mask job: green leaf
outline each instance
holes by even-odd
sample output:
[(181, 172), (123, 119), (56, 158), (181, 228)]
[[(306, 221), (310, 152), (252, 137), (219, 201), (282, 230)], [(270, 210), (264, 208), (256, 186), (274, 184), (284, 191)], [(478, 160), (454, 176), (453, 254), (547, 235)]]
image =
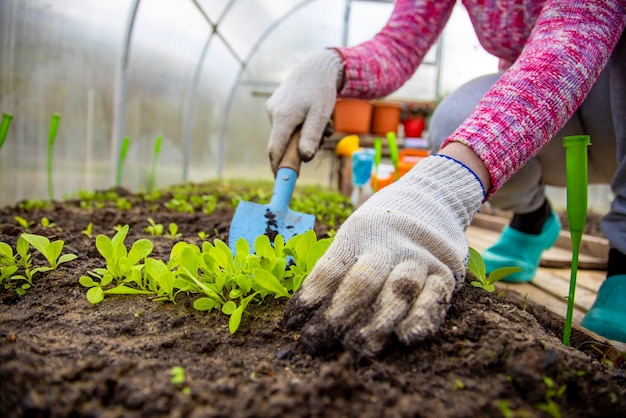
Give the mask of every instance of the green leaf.
[(205, 297), (204, 297), (196, 300), (195, 300), (193, 305), (196, 310), (203, 311), (210, 311), (215, 308), (219, 307), (218, 303), (212, 299)]
[(85, 275), (80, 277), (79, 282), (82, 286), (90, 288), (99, 285), (90, 277)]
[(137, 289), (125, 286), (123, 284), (107, 290), (103, 292), (106, 294), (125, 295), (151, 294), (155, 293), (150, 291), (145, 290)]
[(233, 256), (232, 252), (228, 246), (221, 240), (215, 238), (214, 243), (214, 247), (209, 250), (209, 254), (216, 260), (217, 264), (221, 267), (226, 271), (233, 271)]
[(227, 315), (231, 315), (236, 311), (237, 307), (236, 303), (232, 301), (227, 301), (222, 307), (222, 312)]
[(517, 272), (521, 271), (521, 268), (517, 267), (503, 267), (495, 270), (490, 273), (488, 279), (488, 283), (492, 284), (508, 276)]
[(486, 278), (486, 267), (483, 259), (479, 252), (473, 248), (469, 246), (469, 256), (467, 264), (468, 269), (481, 281)]
[(264, 289), (269, 291), (278, 296), (290, 297), (290, 296), (285, 287), (281, 284), (279, 280), (268, 271), (257, 268), (253, 270), (253, 276), (255, 281)]
[(106, 235), (100, 234), (96, 238), (96, 247), (101, 255), (104, 257), (107, 264), (113, 264), (114, 259), (113, 256), (113, 246), (111, 241)]
[(180, 265), (179, 270), (182, 269), (185, 275), (191, 278), (197, 278), (198, 276), (199, 261), (197, 255), (193, 249), (186, 246), (182, 251), (180, 258)]
[(231, 334), (234, 334), (238, 329), (240, 325), (245, 306), (242, 304), (230, 315), (229, 326), (229, 330)]
[(332, 240), (328, 239), (324, 239), (314, 243), (311, 247), (307, 254), (305, 259), (306, 263), (307, 273), (311, 271), (317, 262), (324, 254), (332, 243)]
[(171, 248), (170, 253), (169, 260), (167, 264), (168, 269), (173, 269), (180, 264), (180, 256), (184, 248), (190, 245), (183, 241), (177, 243)]
[(285, 245), (285, 241), (283, 235), (279, 234), (277, 234), (274, 239), (273, 247), (274, 247), (277, 257), (283, 257), (283, 250)]
[(97, 286), (96, 287), (92, 287), (88, 290), (87, 294), (87, 298), (89, 302), (93, 304), (97, 304), (101, 302), (104, 298), (104, 293), (101, 287)]
[(254, 245), (254, 250), (255, 254), (262, 256), (264, 256), (265, 251), (269, 248), (272, 248), (271, 243), (268, 236), (264, 234), (263, 235), (259, 235), (255, 240)]
[(57, 265), (67, 262), (72, 261), (75, 259), (77, 259), (79, 257), (75, 254), (63, 254), (59, 259), (57, 263)]
[(0, 264), (6, 265), (10, 265), (14, 264), (14, 259), (13, 250), (9, 244), (2, 242), (0, 242)]
[(141, 260), (148, 256), (153, 250), (153, 244), (150, 240), (146, 239), (139, 239), (133, 243), (131, 249), (128, 254), (128, 259), (132, 265), (136, 264)]

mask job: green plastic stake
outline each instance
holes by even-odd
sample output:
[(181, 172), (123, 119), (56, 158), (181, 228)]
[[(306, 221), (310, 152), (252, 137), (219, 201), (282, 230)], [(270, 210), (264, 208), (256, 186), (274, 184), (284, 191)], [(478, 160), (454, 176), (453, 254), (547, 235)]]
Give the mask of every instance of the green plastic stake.
[(118, 159), (117, 171), (116, 176), (116, 182), (115, 186), (119, 188), (121, 185), (122, 171), (128, 150), (130, 142), (130, 138), (127, 136), (124, 137), (122, 142)]
[(563, 142), (566, 153), (566, 176), (567, 198), (567, 213), (570, 230), (572, 246), (572, 259), (570, 285), (567, 301), (567, 312), (563, 340), (564, 345), (569, 346), (576, 284), (579, 251), (587, 216), (588, 204), (588, 173), (587, 148), (591, 143), (588, 135), (564, 137)]
[(374, 160), (375, 174), (374, 178), (373, 191), (376, 192), (378, 188), (378, 170), (380, 163), (382, 159), (382, 139), (378, 138), (374, 138), (374, 151), (375, 149)]
[(156, 137), (153, 153), (151, 172), (150, 178), (149, 191), (152, 191), (155, 185), (156, 172), (156, 168), (158, 157), (160, 153), (161, 146), (163, 138), (160, 135)]
[(396, 136), (394, 132), (388, 132), (386, 136), (387, 137), (390, 155), (390, 158), (394, 167), (395, 177), (396, 182), (400, 178), (399, 169), (399, 153)]
[(5, 141), (13, 116), (9, 114), (5, 113), (3, 115), (2, 121), (0, 125), (0, 149), (2, 149), (2, 147)]
[(48, 180), (48, 189), (49, 201), (52, 202), (54, 197), (53, 185), (52, 176), (53, 152), (54, 146), (56, 139), (57, 132), (60, 119), (60, 115), (57, 113), (52, 113), (49, 129), (48, 140), (47, 172)]

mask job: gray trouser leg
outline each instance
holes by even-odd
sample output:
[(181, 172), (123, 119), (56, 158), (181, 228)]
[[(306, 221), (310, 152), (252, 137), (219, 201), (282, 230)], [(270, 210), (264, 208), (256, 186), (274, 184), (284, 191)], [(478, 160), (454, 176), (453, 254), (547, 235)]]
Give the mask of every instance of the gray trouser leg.
[(615, 174), (611, 183), (611, 188), (615, 196), (612, 202), (611, 208), (602, 221), (602, 228), (612, 247), (618, 249), (621, 253), (626, 253), (626, 32), (624, 32), (614, 52), (610, 65), (610, 89), (611, 109), (617, 142), (616, 154), (613, 158), (618, 164)]
[[(616, 138), (611, 115), (611, 106), (610, 93), (615, 94), (612, 86), (610, 64), (602, 73), (586, 100), (558, 134), (531, 160), (503, 185), (490, 201), (494, 207), (520, 214), (529, 213), (539, 208), (545, 200), (544, 185), (565, 187), (565, 150), (562, 144), (562, 137), (573, 135), (590, 135), (592, 144), (589, 149), (589, 182), (609, 184), (617, 168), (615, 154)], [(443, 100), (437, 107), (429, 124), (428, 139), (432, 151), (436, 152), (442, 143), (469, 115), (487, 91), (498, 79), (501, 74), (492, 74), (475, 79), (462, 86)], [(626, 197), (626, 180), (623, 185)], [(623, 206), (624, 212), (626, 215), (626, 206)], [(624, 93), (622, 85), (621, 98)]]

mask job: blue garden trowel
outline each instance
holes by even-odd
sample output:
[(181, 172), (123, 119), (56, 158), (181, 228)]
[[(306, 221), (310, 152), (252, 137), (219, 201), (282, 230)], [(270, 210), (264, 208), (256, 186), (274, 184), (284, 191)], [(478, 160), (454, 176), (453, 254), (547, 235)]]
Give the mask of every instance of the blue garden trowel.
[(303, 233), (314, 228), (315, 216), (311, 214), (296, 212), (289, 208), (296, 181), (300, 170), (301, 161), (298, 151), (298, 143), (300, 136), (299, 128), (291, 138), (276, 173), (272, 197), (269, 204), (260, 204), (241, 200), (238, 205), (232, 221), (229, 233), (229, 246), (234, 253), (238, 238), (245, 238), (252, 248), (257, 237), (261, 235), (267, 235), (272, 243), (278, 233), (284, 237), (285, 242), (295, 235)]

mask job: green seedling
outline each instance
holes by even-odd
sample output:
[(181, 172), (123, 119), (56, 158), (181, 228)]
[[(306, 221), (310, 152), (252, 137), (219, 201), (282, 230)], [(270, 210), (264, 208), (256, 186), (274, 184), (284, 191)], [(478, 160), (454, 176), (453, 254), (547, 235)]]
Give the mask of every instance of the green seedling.
[(555, 382), (550, 378), (546, 376), (542, 376), (542, 379), (546, 387), (545, 395), (544, 393), (545, 402), (537, 404), (537, 408), (547, 413), (554, 418), (561, 418), (562, 414), (559, 406), (555, 400), (563, 395), (567, 387), (568, 386), (564, 385), (557, 387)]
[(33, 226), (35, 222), (33, 221), (29, 221), (24, 218), (19, 216), (15, 216), (14, 219), (18, 224), (26, 230), (27, 230), (32, 226)]
[(24, 239), (44, 256), (50, 265), (39, 270), (42, 271), (56, 270), (60, 264), (71, 261), (77, 258), (77, 254), (67, 254), (61, 255), (65, 241), (57, 240), (52, 242), (47, 238), (43, 236), (32, 234), (24, 233), (20, 236)]
[(2, 149), (2, 147), (6, 139), (8, 132), (13, 116), (9, 114), (5, 113), (3, 113), (3, 117), (1, 122), (0, 125), (0, 149)]
[(52, 202), (54, 197), (53, 185), (52, 176), (53, 151), (57, 133), (60, 116), (58, 113), (52, 113), (49, 129), (48, 140), (47, 172), (48, 182), (48, 191), (49, 201)]
[(173, 240), (177, 240), (182, 238), (182, 233), (178, 233), (179, 228), (177, 224), (173, 223), (170, 223), (168, 227), (168, 231), (169, 231), (168, 237)]
[(173, 384), (177, 385), (181, 385), (185, 383), (186, 379), (185, 371), (183, 367), (179, 366), (175, 366), (170, 369), (170, 376), (171, 374), (170, 382)]
[(200, 240), (204, 241), (206, 240), (208, 236), (206, 232), (204, 231), (199, 231), (197, 235)]
[(164, 232), (164, 226), (161, 224), (157, 224), (151, 217), (147, 219), (150, 224), (150, 225), (144, 228), (144, 230), (153, 236), (162, 236)]
[(118, 160), (116, 176), (116, 181), (115, 186), (119, 188), (121, 185), (122, 174), (123, 168), (126, 158), (130, 143), (130, 138), (127, 136), (123, 138), (119, 153)]
[(17, 272), (18, 268), (16, 260), (16, 255), (14, 255), (12, 247), (8, 244), (0, 241), (0, 285), (3, 285), (5, 289), (10, 286), (9, 282), (14, 274)]
[(193, 205), (185, 199), (181, 198), (174, 198), (164, 204), (167, 209), (175, 211), (179, 213), (194, 213), (195, 209)]
[(27, 211), (31, 211), (39, 209), (43, 209), (49, 206), (50, 206), (50, 202), (40, 199), (30, 199), (25, 201), (18, 204), (18, 207)]
[[(4, 255), (1, 259), (6, 260), (13, 258), (14, 262), (8, 262), (9, 267), (13, 265), (22, 270), (20, 274), (15, 274), (17, 269), (12, 272), (9, 280), (24, 281), (25, 283), (18, 287), (16, 291), (19, 295), (23, 295), (33, 284), (33, 278), (35, 274), (49, 271), (57, 269), (60, 264), (71, 261), (78, 257), (74, 254), (69, 254), (61, 255), (64, 243), (63, 241), (59, 240), (52, 242), (47, 238), (42, 236), (26, 233), (22, 233), (18, 239), (16, 247), (17, 253), (15, 257), (4, 245), (2, 252)], [(45, 257), (49, 265), (33, 267), (32, 257), (29, 251), (30, 244)], [(12, 267), (9, 271), (13, 270)], [(9, 273), (5, 272), (5, 275)]]
[(150, 170), (150, 184), (148, 187), (148, 191), (151, 192), (154, 188), (156, 181), (156, 171), (157, 163), (159, 160), (159, 155), (161, 152), (161, 145), (163, 142), (163, 137), (159, 134), (154, 142), (154, 149), (152, 153), (152, 166)]
[(81, 231), (81, 233), (85, 235), (89, 238), (92, 238), (93, 234), (93, 223), (91, 222), (89, 222), (87, 226), (84, 230)]
[(181, 391), (185, 394), (189, 394), (192, 392), (188, 386), (184, 386), (186, 382), (186, 373), (183, 367), (179, 366), (175, 366), (170, 369), (170, 382), (173, 384), (182, 388)]
[[(101, 234), (96, 237), (96, 247), (105, 260), (107, 268), (97, 268), (90, 272), (90, 276), (85, 275), (80, 278), (80, 283), (89, 289), (87, 297), (90, 302), (96, 304), (103, 300), (105, 294), (153, 294), (154, 292), (146, 288), (141, 272), (144, 266), (140, 261), (146, 258), (153, 251), (153, 243), (146, 239), (140, 239), (133, 243), (129, 251), (123, 243), (128, 233), (129, 226), (125, 225), (110, 239), (105, 235)], [(116, 284), (113, 288), (104, 289), (110, 284)]]
[(521, 270), (519, 267), (505, 267), (494, 270), (488, 276), (486, 273), (486, 267), (483, 259), (479, 252), (470, 247), (469, 250), (469, 257), (467, 266), (471, 273), (478, 279), (470, 282), (472, 286), (481, 288), (489, 292), (493, 292), (495, 289), (495, 283), (507, 276)]
[(154, 188), (156, 180), (156, 169), (157, 163), (161, 148), (163, 138), (160, 135), (156, 137), (153, 152), (151, 171), (148, 191), (151, 192)]
[(53, 222), (49, 220), (50, 219), (46, 217), (42, 217), (42, 218), (40, 221), (40, 225), (44, 228), (52, 228), (56, 226), (57, 225)]
[(578, 264), (579, 251), (587, 215), (588, 172), (587, 157), (587, 148), (590, 144), (590, 136), (570, 136), (563, 139), (563, 143), (566, 150), (566, 180), (567, 202), (567, 212), (572, 245), (572, 259), (569, 292), (567, 299), (567, 309), (563, 340), (564, 345), (568, 346), (570, 342)]

